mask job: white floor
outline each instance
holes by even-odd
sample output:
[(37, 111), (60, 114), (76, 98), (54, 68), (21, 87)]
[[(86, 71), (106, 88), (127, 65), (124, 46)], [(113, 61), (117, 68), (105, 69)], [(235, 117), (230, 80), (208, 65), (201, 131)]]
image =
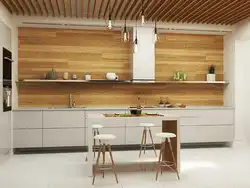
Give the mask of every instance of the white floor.
[[(120, 183), (116, 184), (113, 174), (106, 174), (105, 178), (97, 177), (95, 187), (104, 188), (161, 188), (165, 187), (178, 188), (250, 188), (250, 147), (242, 143), (238, 143), (232, 148), (216, 148), (194, 149), (185, 149), (181, 150), (181, 180), (178, 181), (174, 173), (164, 173), (156, 183), (155, 179), (155, 172), (149, 171), (150, 172), (124, 173), (118, 173)], [(85, 188), (92, 187), (91, 182), (92, 178), (84, 178), (85, 153), (71, 153), (69, 154), (50, 154), (28, 155), (19, 155), (13, 156), (6, 161), (0, 163), (0, 188)], [(137, 151), (123, 153), (119, 152), (114, 152), (114, 159), (118, 160), (121, 155), (131, 158), (138, 156)]]

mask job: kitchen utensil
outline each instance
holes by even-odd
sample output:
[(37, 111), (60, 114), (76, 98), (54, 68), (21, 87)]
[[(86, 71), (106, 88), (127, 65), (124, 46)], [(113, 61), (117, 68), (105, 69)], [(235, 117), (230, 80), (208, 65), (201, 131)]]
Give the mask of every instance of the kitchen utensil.
[(107, 79), (110, 80), (118, 80), (118, 75), (117, 77), (116, 73), (107, 73), (106, 76)]
[(63, 77), (64, 80), (68, 80), (69, 78), (69, 73), (68, 72), (64, 72)]
[(56, 72), (53, 68), (52, 71), (49, 71), (46, 76), (46, 79), (51, 80), (56, 80), (57, 76), (56, 77)]
[(91, 79), (91, 75), (92, 74), (89, 73), (85, 74), (85, 79), (86, 81), (90, 81)]
[(75, 74), (73, 74), (72, 77), (73, 80), (77, 80), (77, 75)]

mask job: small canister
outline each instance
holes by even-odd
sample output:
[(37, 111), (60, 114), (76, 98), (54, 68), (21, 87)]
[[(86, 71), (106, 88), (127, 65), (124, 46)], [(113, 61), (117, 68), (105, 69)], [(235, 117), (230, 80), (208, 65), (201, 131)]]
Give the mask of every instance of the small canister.
[(64, 80), (68, 80), (69, 78), (69, 73), (68, 72), (64, 72), (63, 77)]

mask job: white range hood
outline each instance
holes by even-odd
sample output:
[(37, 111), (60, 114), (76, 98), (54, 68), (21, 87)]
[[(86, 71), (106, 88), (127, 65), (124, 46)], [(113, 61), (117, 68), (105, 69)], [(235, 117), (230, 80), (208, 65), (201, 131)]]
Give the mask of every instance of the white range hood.
[[(138, 27), (137, 30), (138, 47), (138, 51), (135, 53), (133, 53), (132, 70), (132, 78), (133, 82), (154, 82), (155, 78), (155, 53), (154, 34), (154, 28), (152, 27)], [(136, 33), (136, 29), (134, 26), (133, 31), (133, 40), (135, 39)]]

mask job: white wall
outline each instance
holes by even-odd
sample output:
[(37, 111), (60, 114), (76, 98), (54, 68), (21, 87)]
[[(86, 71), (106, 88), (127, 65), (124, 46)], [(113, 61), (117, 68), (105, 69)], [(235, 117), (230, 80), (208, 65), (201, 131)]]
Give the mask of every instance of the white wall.
[[(0, 1), (0, 45), (1, 49), (0, 49), (2, 52), (2, 47), (4, 47), (12, 51), (14, 59), (16, 60), (17, 58), (17, 47), (18, 45), (16, 28), (12, 20), (12, 16), (3, 5)], [(2, 103), (3, 105), (2, 99), (3, 101), (2, 92), (2, 61), (0, 61), (0, 76), (1, 80), (0, 85), (0, 143), (1, 141), (0, 148), (0, 153), (2, 149), (5, 153), (7, 147), (8, 148), (12, 148), (12, 113), (10, 112), (3, 112), (3, 108)], [(12, 50), (13, 44), (16, 44), (14, 45), (15, 49), (15, 52)], [(14, 40), (11, 39), (14, 38)]]
[(250, 144), (250, 112), (248, 103), (250, 94), (250, 76), (249, 72), (250, 68), (250, 23), (247, 19), (241, 23), (239, 23), (234, 31), (224, 37), (224, 53), (225, 75), (225, 79), (229, 80), (230, 83), (225, 90), (225, 104), (235, 106), (235, 128), (236, 126), (235, 135), (235, 141), (248, 141)]

